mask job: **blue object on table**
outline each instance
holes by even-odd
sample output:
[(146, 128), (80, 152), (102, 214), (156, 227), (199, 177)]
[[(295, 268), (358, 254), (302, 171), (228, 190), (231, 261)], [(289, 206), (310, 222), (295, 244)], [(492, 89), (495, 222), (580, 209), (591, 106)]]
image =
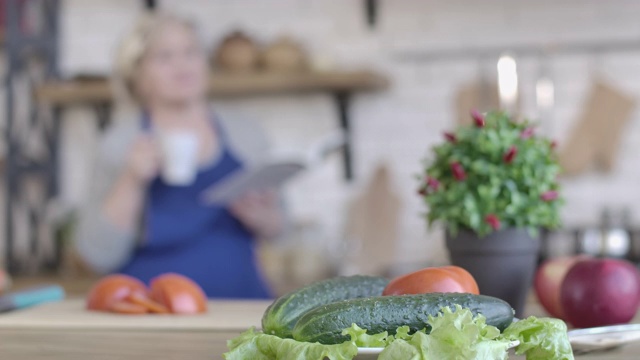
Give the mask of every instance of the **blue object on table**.
[(40, 286), (23, 290), (18, 292), (15, 292), (0, 296), (0, 313), (29, 307), (45, 303), (63, 300), (65, 296), (65, 292), (63, 288), (57, 285), (51, 285), (47, 286)]

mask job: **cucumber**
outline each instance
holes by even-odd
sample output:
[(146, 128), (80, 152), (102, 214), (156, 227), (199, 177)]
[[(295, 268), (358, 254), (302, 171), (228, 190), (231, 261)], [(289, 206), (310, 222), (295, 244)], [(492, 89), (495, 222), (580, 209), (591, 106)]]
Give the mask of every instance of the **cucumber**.
[(453, 309), (456, 304), (469, 309), (475, 314), (483, 314), (487, 319), (486, 323), (497, 327), (502, 331), (513, 321), (514, 311), (509, 304), (502, 300), (493, 297), (478, 295), (455, 293), (431, 293), (415, 295), (382, 296), (360, 299), (347, 300), (324, 305), (308, 312), (296, 323), (293, 332), (293, 338), (298, 341), (311, 342), (319, 342), (323, 344), (338, 344), (350, 339), (346, 336), (341, 335), (342, 330), (349, 327), (354, 323), (367, 330), (369, 334), (376, 334), (386, 331), (390, 334), (395, 334), (397, 328), (401, 326), (409, 326), (412, 332), (426, 328), (431, 331), (427, 323), (429, 315), (435, 316), (439, 313), (441, 308), (448, 306)]
[(262, 319), (262, 328), (264, 333), (286, 338), (292, 337), (293, 327), (301, 316), (308, 311), (319, 306), (342, 300), (375, 296), (380, 296), (388, 283), (387, 278), (357, 275), (348, 277), (338, 277), (314, 283), (285, 295), (275, 300), (266, 310)]

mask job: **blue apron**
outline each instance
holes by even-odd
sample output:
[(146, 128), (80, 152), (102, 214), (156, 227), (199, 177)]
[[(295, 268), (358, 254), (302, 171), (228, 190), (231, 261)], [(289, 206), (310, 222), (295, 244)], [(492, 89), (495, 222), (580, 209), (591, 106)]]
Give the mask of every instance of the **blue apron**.
[[(137, 248), (131, 260), (120, 272), (136, 277), (146, 282), (158, 275), (168, 272), (180, 273), (196, 281), (210, 298), (268, 298), (270, 295), (256, 265), (254, 249), (254, 236), (225, 207), (202, 203), (202, 192), (229, 174), (242, 168), (243, 163), (231, 153), (226, 136), (218, 123), (214, 120), (221, 148), (221, 154), (218, 161), (199, 170), (196, 180), (190, 186), (172, 186), (167, 184), (159, 177), (152, 181), (148, 190), (143, 221), (144, 236), (141, 246)], [(151, 125), (148, 117), (143, 116), (143, 127), (149, 129)]]

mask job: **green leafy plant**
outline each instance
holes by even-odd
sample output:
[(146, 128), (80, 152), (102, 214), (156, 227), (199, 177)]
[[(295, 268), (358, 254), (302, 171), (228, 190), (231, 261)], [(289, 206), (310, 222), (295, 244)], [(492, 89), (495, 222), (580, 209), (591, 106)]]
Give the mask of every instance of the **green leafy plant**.
[(450, 233), (455, 234), (461, 229), (471, 230), (481, 236), (503, 228), (526, 228), (534, 232), (542, 228), (557, 228), (560, 224), (559, 211), (562, 201), (559, 197), (559, 188), (557, 177), (560, 170), (554, 150), (555, 143), (546, 138), (535, 136), (535, 125), (527, 120), (516, 122), (503, 112), (490, 112), (485, 115), (472, 111), (473, 124), (459, 128), (453, 133), (444, 133), (446, 141), (433, 148), (434, 161), (425, 161), (425, 169), (419, 192), (428, 207), (427, 218), (430, 225), (437, 221), (444, 223)]

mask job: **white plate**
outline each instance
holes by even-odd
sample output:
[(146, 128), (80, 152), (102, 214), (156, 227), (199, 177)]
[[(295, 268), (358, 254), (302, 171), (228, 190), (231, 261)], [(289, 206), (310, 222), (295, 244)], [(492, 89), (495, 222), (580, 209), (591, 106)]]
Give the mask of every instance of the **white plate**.
[(591, 328), (572, 330), (568, 332), (570, 342), (574, 351), (583, 352), (616, 347), (632, 342), (640, 340), (640, 324), (631, 324), (627, 325), (619, 325)]
[(358, 355), (378, 355), (382, 352), (384, 348), (358, 348)]
[[(358, 354), (355, 359), (358, 360), (373, 360), (377, 359), (377, 356), (382, 352), (384, 348), (358, 348)], [(514, 348), (519, 345), (519, 341), (514, 341), (510, 343), (508, 349), (510, 349)]]

